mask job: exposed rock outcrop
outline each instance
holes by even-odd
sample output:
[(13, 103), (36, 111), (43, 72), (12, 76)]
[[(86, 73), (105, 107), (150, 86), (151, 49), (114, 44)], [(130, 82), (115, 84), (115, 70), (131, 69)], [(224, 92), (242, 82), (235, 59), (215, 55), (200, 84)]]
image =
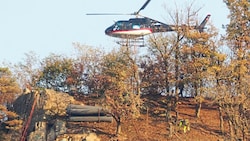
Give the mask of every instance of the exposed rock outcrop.
[(34, 109), (30, 124), (29, 125), (27, 130), (28, 136), (31, 131), (32, 133), (36, 127), (36, 123), (38, 122), (42, 122), (50, 119), (47, 118), (51, 118), (61, 116), (65, 116), (66, 114), (66, 109), (69, 104), (80, 104), (74, 98), (66, 93), (58, 92), (57, 92), (53, 90), (46, 89), (44, 90), (36, 90), (30, 91), (28, 94), (27, 92), (22, 95), (19, 96), (13, 104), (13, 109), (20, 117), (22, 119), (27, 122), (28, 116), (29, 118), (31, 111), (33, 103), (34, 105), (34, 100), (36, 100), (35, 103), (36, 105)]

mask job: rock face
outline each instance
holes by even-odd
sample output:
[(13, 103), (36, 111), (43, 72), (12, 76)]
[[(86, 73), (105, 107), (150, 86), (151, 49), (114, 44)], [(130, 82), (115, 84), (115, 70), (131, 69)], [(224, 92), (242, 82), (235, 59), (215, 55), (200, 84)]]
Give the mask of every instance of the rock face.
[(71, 96), (66, 93), (57, 92), (53, 90), (46, 89), (42, 91), (29, 92), (31, 93), (24, 94), (18, 97), (14, 103), (13, 106), (14, 111), (18, 114), (23, 118), (25, 118), (30, 115), (29, 114), (31, 110), (32, 105), (35, 98), (36, 96), (36, 106), (34, 115), (36, 115), (41, 118), (43, 118), (44, 114), (48, 116), (55, 116), (53, 115), (60, 116), (65, 116), (66, 114), (66, 109), (68, 105), (73, 103), (77, 103), (72, 96)]
[(46, 122), (36, 122), (35, 125), (35, 131), (30, 133), (30, 135), (28, 137), (28, 141), (46, 141), (46, 130), (47, 126)]
[(47, 140), (52, 141), (52, 140), (54, 141), (58, 136), (63, 135), (65, 134), (67, 129), (66, 124), (66, 122), (62, 120), (55, 120), (55, 121), (52, 126), (47, 132)]
[[(28, 129), (27, 127), (27, 133), (30, 133), (35, 127), (35, 123), (39, 121), (42, 121), (45, 114), (45, 111), (43, 110), (41, 104), (42, 106), (41, 100), (40, 102), (34, 102), (35, 98), (35, 92), (31, 92), (31, 93), (24, 94), (18, 97), (13, 104), (13, 110), (19, 115), (22, 120), (23, 118), (24, 123), (27, 123), (27, 121), (31, 112), (32, 106), (35, 103), (36, 103), (36, 106), (32, 116), (31, 121), (29, 127)], [(24, 124), (23, 126), (25, 126)]]
[(56, 141), (100, 141), (100, 137), (99, 139), (95, 133), (85, 133), (83, 134), (65, 134), (61, 136), (57, 137)]
[(86, 133), (72, 134), (66, 133), (67, 131), (66, 122), (62, 120), (55, 120), (55, 121), (52, 127), (48, 130), (47, 123), (45, 122), (36, 122), (35, 127), (35, 131), (31, 132), (29, 136), (28, 137), (27, 141), (83, 141), (81, 140), (90, 141), (100, 141), (100, 140), (95, 133), (89, 132), (91, 133)]
[(13, 109), (25, 122), (29, 118), (32, 108), (35, 103), (35, 107), (32, 116), (31, 121), (28, 127), (27, 132), (28, 137), (27, 138), (28, 141), (55, 141), (53, 140), (60, 141), (77, 141), (81, 140), (92, 141), (100, 141), (100, 140), (95, 133), (87, 132), (89, 133), (83, 132), (79, 132), (72, 134), (68, 134), (71, 132), (67, 132), (67, 122), (65, 121), (66, 113), (68, 105), (76, 104), (78, 106), (85, 106), (77, 101), (71, 96), (66, 93), (57, 92), (53, 90), (46, 89), (41, 91), (31, 91), (24, 94), (17, 98), (13, 105)]
[[(31, 91), (20, 96), (19, 96), (13, 104), (13, 111), (14, 111), (26, 122), (29, 117), (31, 112), (32, 106), (35, 103), (36, 105), (29, 125), (27, 131), (27, 135), (32, 132), (36, 127), (37, 129), (36, 125), (38, 122), (42, 122), (49, 119), (46, 118), (51, 117), (66, 116), (66, 107), (70, 104), (75, 103), (73, 104), (77, 104), (79, 103), (75, 101), (73, 97), (65, 93), (57, 92), (53, 90), (44, 89), (46, 90), (38, 91)], [(36, 130), (39, 131), (40, 133), (40, 130)], [(35, 137), (35, 136), (36, 135), (32, 136)]]

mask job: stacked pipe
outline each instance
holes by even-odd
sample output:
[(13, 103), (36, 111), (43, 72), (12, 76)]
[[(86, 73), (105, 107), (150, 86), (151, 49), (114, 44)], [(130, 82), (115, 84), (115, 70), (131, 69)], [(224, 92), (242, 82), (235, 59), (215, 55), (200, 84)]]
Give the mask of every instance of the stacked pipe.
[(67, 110), (66, 112), (69, 117), (68, 121), (79, 122), (112, 122), (113, 118), (113, 117), (108, 114), (109, 112), (102, 107), (98, 106), (81, 105), (77, 105), (72, 104), (68, 105)]

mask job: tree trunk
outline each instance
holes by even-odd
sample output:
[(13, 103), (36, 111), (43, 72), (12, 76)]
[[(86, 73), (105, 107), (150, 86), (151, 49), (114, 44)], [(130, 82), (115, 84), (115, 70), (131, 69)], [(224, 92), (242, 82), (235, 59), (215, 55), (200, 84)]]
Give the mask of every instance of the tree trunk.
[(235, 139), (239, 139), (239, 129), (238, 124), (239, 126), (239, 120), (238, 122), (239, 118), (239, 117), (236, 116), (238, 115), (234, 115), (232, 122), (232, 126), (233, 124), (232, 128), (233, 127)]
[(219, 114), (220, 122), (220, 126), (221, 134), (224, 135), (224, 121), (222, 113), (222, 108), (220, 102), (219, 104), (219, 108), (218, 106)]
[(177, 109), (175, 112), (176, 116), (176, 120), (175, 121), (176, 125), (178, 125), (179, 114)]
[(173, 130), (173, 125), (170, 121), (169, 124), (169, 137), (172, 137), (174, 131)]
[(168, 96), (166, 100), (167, 100), (166, 107), (167, 105), (166, 110), (166, 122), (171, 122), (171, 114), (172, 102), (171, 104), (172, 100), (171, 102), (171, 96)]
[(232, 125), (232, 123), (229, 119), (228, 121), (229, 129), (230, 135), (230, 139), (233, 140), (234, 138), (234, 133)]
[(120, 118), (115, 122), (117, 122), (116, 135), (117, 136), (119, 136), (121, 133), (121, 122)]
[(178, 94), (173, 98), (175, 98), (174, 101), (174, 105), (173, 109), (174, 107), (175, 117), (176, 115), (175, 120), (175, 124), (178, 125), (178, 121), (179, 115), (178, 111), (179, 103), (179, 98)]
[(196, 105), (196, 118), (200, 118), (201, 104), (201, 102), (198, 102)]

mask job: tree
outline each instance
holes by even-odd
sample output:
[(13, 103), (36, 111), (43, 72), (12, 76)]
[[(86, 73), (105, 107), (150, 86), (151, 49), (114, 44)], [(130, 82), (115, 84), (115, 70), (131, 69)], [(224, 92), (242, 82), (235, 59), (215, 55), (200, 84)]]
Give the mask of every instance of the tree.
[[(37, 80), (38, 75), (40, 70), (39, 70), (41, 66), (39, 61), (41, 60), (39, 58), (34, 52), (30, 51), (32, 52), (25, 53), (25, 58), (21, 61), (23, 62), (18, 62), (18, 63), (13, 65), (9, 65), (9, 66), (13, 72), (13, 74), (15, 77), (18, 83), (22, 89), (24, 89), (28, 87), (34, 87)], [(33, 88), (28, 88), (31, 89)]]
[(53, 89), (57, 91), (68, 92), (70, 91), (70, 89), (66, 84), (67, 77), (70, 76), (73, 71), (73, 60), (69, 58), (58, 55), (52, 54), (51, 55), (43, 60), (43, 63), (44, 65), (38, 77), (37, 86), (40, 87), (44, 88)]
[(12, 105), (11, 104), (15, 99), (21, 91), (16, 81), (13, 77), (9, 69), (7, 68), (0, 68), (0, 125), (2, 126), (3, 123), (4, 128), (14, 132), (18, 132), (22, 125), (22, 121), (18, 119), (18, 115), (7, 108), (8, 105)]
[[(165, 34), (165, 36), (159, 35), (161, 36), (151, 38), (150, 43), (150, 48), (157, 61), (155, 61), (159, 64), (159, 70), (157, 75), (162, 76), (161, 79), (165, 87), (166, 88), (161, 87), (160, 89), (163, 89), (167, 95), (166, 104), (167, 107), (166, 112), (167, 117), (166, 118), (169, 125), (169, 129), (172, 129), (172, 121), (174, 124), (178, 124), (179, 117), (178, 110), (179, 96), (191, 96), (189, 95), (194, 87), (198, 95), (198, 91), (202, 90), (200, 86), (205, 86), (201, 82), (205, 83), (205, 77), (207, 77), (204, 70), (208, 67), (211, 54), (211, 49), (207, 43), (208, 41), (213, 35), (210, 36), (206, 33), (201, 33), (190, 26), (195, 24), (197, 20), (197, 14), (199, 10), (193, 11), (192, 9), (193, 3), (192, 3), (184, 9), (185, 13), (179, 12), (183, 10), (175, 8), (179, 10), (170, 10), (175, 12), (169, 14), (175, 26), (176, 32), (172, 33)], [(196, 97), (197, 101), (196, 116), (199, 117), (200, 110), (202, 99), (201, 95), (200, 98)], [(175, 119), (171, 119), (170, 113), (172, 109), (175, 113)], [(184, 25), (186, 26), (179, 26)], [(172, 133), (172, 131), (169, 132)]]
[(90, 46), (82, 45), (78, 43), (74, 43), (74, 45), (76, 52), (76, 58), (74, 62), (74, 70), (73, 68), (74, 73), (71, 74), (78, 74), (76, 75), (72, 75), (70, 78), (79, 84), (75, 86), (78, 90), (78, 92), (88, 94), (94, 93), (95, 94), (102, 95), (103, 93), (103, 88), (102, 83), (103, 79), (101, 75), (99, 75), (101, 70), (101, 64), (104, 54), (104, 52), (100, 50)]
[(218, 52), (219, 47), (218, 42), (215, 37), (217, 36), (217, 31), (213, 28), (211, 28), (205, 32), (202, 33), (198, 32), (189, 32), (186, 36), (186, 42), (184, 47), (183, 52), (185, 55), (185, 62), (186, 62), (183, 69), (186, 71), (186, 82), (188, 82), (194, 92), (192, 95), (195, 97), (197, 103), (196, 107), (196, 111), (195, 113), (197, 118), (201, 117), (200, 116), (201, 104), (203, 101), (205, 97), (210, 97), (209, 92), (210, 87), (215, 84), (211, 81), (212, 76), (210, 72), (211, 68), (218, 66), (214, 60), (214, 58), (218, 58), (218, 57), (221, 53)]
[(102, 67), (103, 65), (103, 68), (102, 73), (105, 79), (105, 83), (103, 84), (105, 87), (104, 91), (105, 97), (104, 102), (107, 107), (107, 108), (111, 109), (111, 113), (115, 120), (117, 124), (116, 136), (121, 134), (121, 125), (123, 120), (127, 118), (132, 117), (137, 114), (139, 113), (139, 109), (138, 105), (141, 103), (138, 103), (140, 97), (137, 95), (137, 91), (134, 91), (133, 83), (135, 78), (135, 68), (134, 63), (130, 63), (132, 62), (128, 56), (129, 52), (126, 47), (121, 47), (121, 48), (118, 52), (114, 51), (104, 57)]
[(10, 103), (14, 101), (16, 96), (20, 93), (20, 89), (18, 85), (12, 75), (9, 69), (7, 68), (0, 68), (0, 104), (6, 104)]
[(149, 43), (149, 54), (141, 65), (143, 70), (143, 73), (141, 73), (143, 87), (145, 92), (143, 93), (148, 92), (145, 94), (155, 95), (153, 94), (169, 93), (171, 87), (170, 86), (170, 82), (172, 78), (171, 74), (172, 58), (171, 54), (173, 53), (173, 48), (171, 48), (171, 38), (168, 37), (170, 36), (165, 36), (162, 34), (160, 35), (154, 35), (150, 36)]
[(228, 123), (230, 126), (230, 131), (231, 139), (237, 139), (247, 140), (247, 135), (249, 132), (249, 124), (250, 122), (246, 111), (250, 108), (248, 104), (249, 103), (250, 95), (249, 96), (250, 89), (249, 85), (250, 63), (249, 64), (250, 58), (249, 52), (250, 50), (250, 20), (249, 22), (250, 16), (250, 9), (249, 11), (250, 3), (248, 0), (224, 0), (224, 1), (228, 8), (230, 12), (229, 19), (230, 17), (230, 23), (227, 25), (226, 30), (227, 31), (225, 39), (228, 46), (231, 49), (232, 53), (228, 67), (226, 83), (225, 87), (227, 88), (227, 95), (225, 95), (223, 109), (225, 111), (226, 115), (229, 119)]
[(224, 113), (222, 107), (223, 109), (223, 104), (225, 93), (224, 94), (225, 88), (225, 83), (223, 83), (227, 80), (225, 80), (226, 76), (225, 75), (227, 71), (226, 58), (226, 54), (221, 53), (218, 51), (219, 52), (214, 52), (214, 53), (211, 59), (211, 65), (208, 69), (209, 81), (211, 84), (210, 88), (206, 89), (208, 90), (210, 94), (209, 97), (213, 99), (214, 99), (215, 104), (218, 105), (218, 109), (220, 122), (220, 129), (222, 134), (226, 133), (225, 132), (224, 125)]

